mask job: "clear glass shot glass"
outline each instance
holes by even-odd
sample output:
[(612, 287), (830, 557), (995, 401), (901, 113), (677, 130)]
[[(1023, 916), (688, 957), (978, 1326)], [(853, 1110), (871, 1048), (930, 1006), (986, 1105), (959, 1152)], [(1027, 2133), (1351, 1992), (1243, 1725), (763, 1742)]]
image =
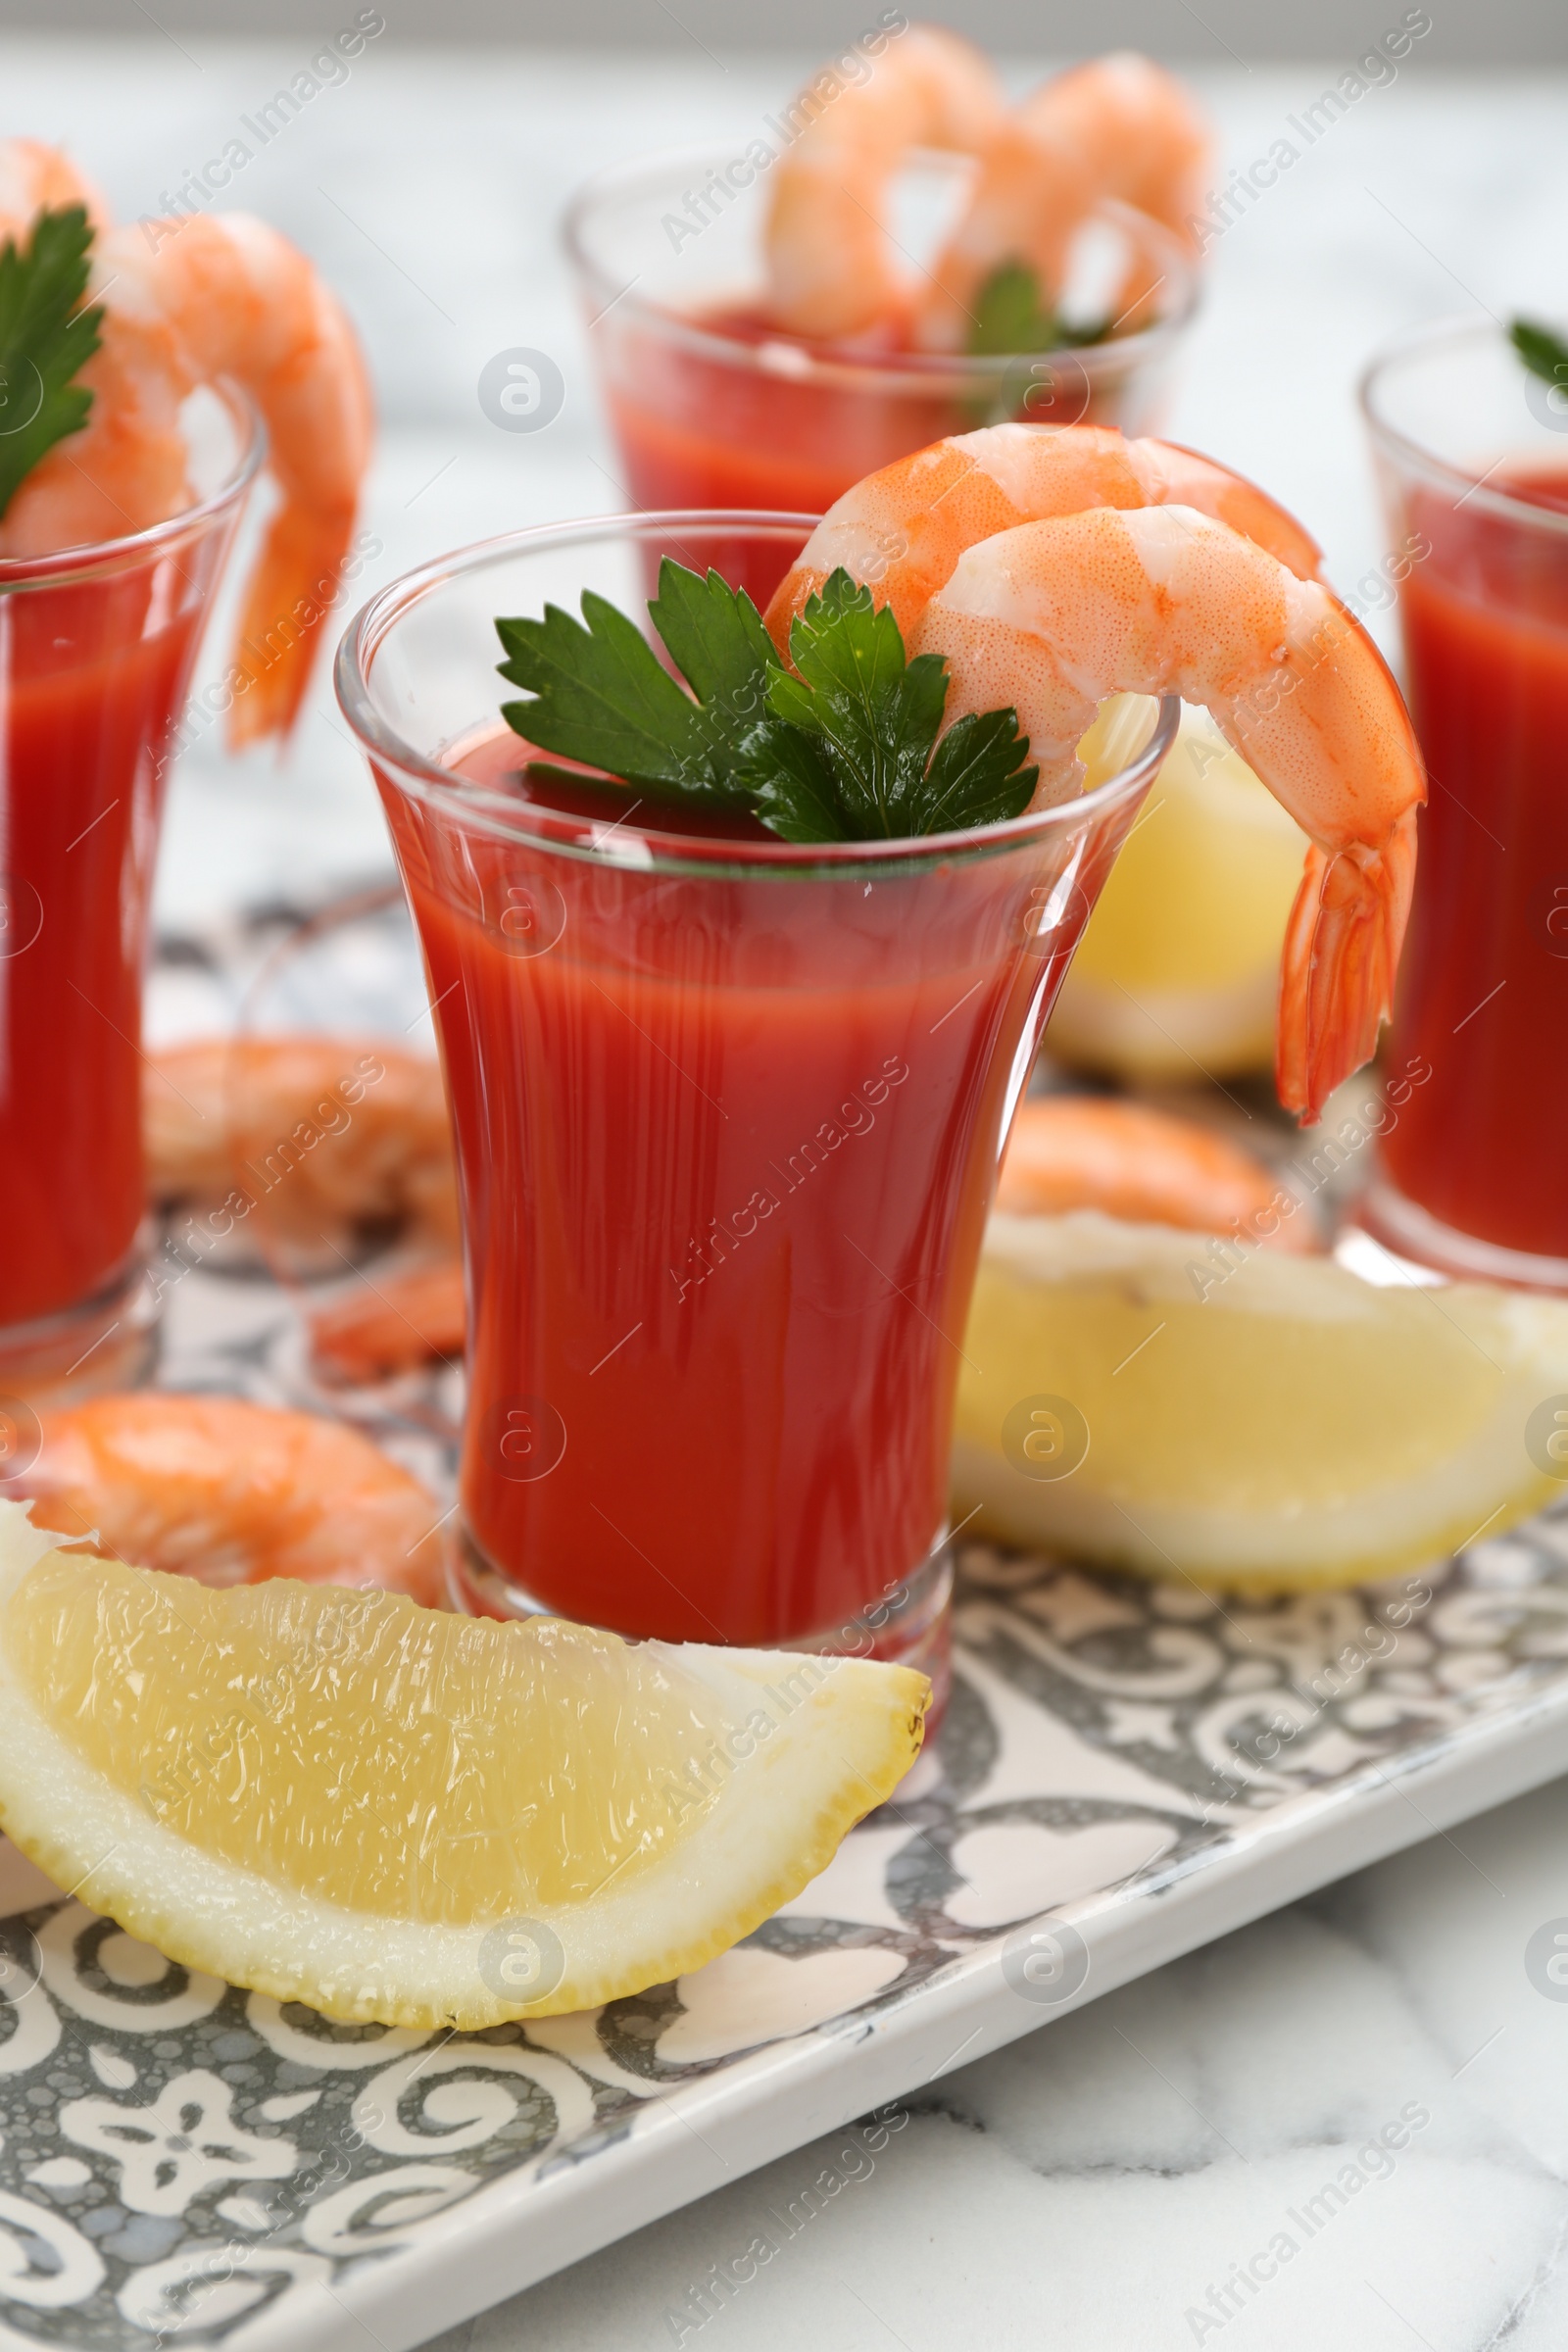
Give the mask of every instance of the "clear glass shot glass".
[(177, 733), (195, 657), (249, 486), (266, 451), (261, 419), (238, 392), (202, 393), (186, 407), (192, 473), (205, 494), (187, 512), (130, 537), (37, 558), (0, 560), (0, 767), (4, 780), (4, 870), (0, 874), (0, 1464), (13, 1458), (11, 1402), (131, 1381), (147, 1366), (155, 1321), (143, 1298), (139, 1236), (143, 1215), (141, 1006), (153, 872), (170, 752)]
[(421, 940), (455, 1127), (466, 1262), (468, 1402), (460, 1480), (465, 1597), (495, 1614), (548, 1610), (633, 1636), (875, 1653), (945, 1672), (951, 1566), (945, 1537), (954, 1394), (969, 1300), (1003, 1146), (1068, 956), (1178, 723), (1177, 702), (1140, 705), (1109, 778), (1075, 802), (967, 834), (801, 847), (742, 825), (695, 830), (645, 800), (611, 819), (524, 798), (525, 746), (500, 722), (494, 616), (534, 613), (591, 588), (639, 614), (651, 560), (725, 533), (751, 563), (788, 565), (814, 518), (695, 513), (602, 519), (517, 533), (449, 557), (396, 582), (359, 614), (339, 650), (338, 694), (378, 784)]
[[(1191, 255), (1166, 228), (1131, 207), (1107, 201), (1093, 210), (1077, 239), (1068, 296), (1085, 318), (1102, 308), (1134, 256), (1152, 288), (1118, 334), (1102, 343), (1027, 355), (981, 357), (814, 344), (768, 328), (761, 301), (765, 178), (732, 186), (737, 158), (709, 151), (654, 157), (596, 178), (572, 202), (564, 230), (624, 469), (628, 503), (647, 510), (703, 507), (821, 512), (861, 477), (944, 436), (1013, 418), (1063, 425), (1087, 420), (1145, 434), (1161, 422), (1174, 364), (1198, 305), (1198, 278)], [(964, 169), (959, 159), (930, 156), (917, 177), (915, 212), (950, 209)], [(764, 605), (776, 581), (759, 552), (756, 575), (736, 580)], [(690, 199), (708, 190), (706, 221), (695, 229)]]
[(1362, 1220), (1395, 1250), (1451, 1274), (1568, 1292), (1568, 388), (1529, 373), (1494, 320), (1442, 321), (1404, 339), (1372, 362), (1361, 394), (1388, 521), (1391, 593), (1397, 592), (1409, 705), (1430, 773), (1412, 912), (1386, 1056), (1392, 1122), (1383, 1132)]

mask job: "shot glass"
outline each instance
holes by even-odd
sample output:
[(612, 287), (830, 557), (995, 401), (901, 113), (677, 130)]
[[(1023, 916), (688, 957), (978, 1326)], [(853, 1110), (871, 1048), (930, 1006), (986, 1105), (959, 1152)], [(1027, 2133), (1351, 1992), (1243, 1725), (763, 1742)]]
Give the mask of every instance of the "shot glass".
[(860, 1651), (945, 1672), (951, 1565), (946, 1536), (951, 1421), (969, 1299), (1002, 1150), (1062, 973), (1110, 863), (1173, 737), (1180, 706), (1144, 703), (1114, 772), (1076, 802), (963, 834), (800, 847), (743, 824), (696, 832), (625, 793), (623, 813), (588, 815), (523, 796), (524, 745), (500, 722), (494, 620), (595, 590), (632, 612), (656, 554), (727, 535), (752, 565), (785, 567), (809, 534), (811, 516), (690, 513), (603, 519), (518, 533), (452, 556), (397, 582), (360, 613), (339, 651), (338, 694), (378, 784), (421, 940), (454, 1120), (466, 1259), (468, 1397), (460, 1485), (465, 1594), (471, 1607), (506, 1614), (547, 1610), (645, 1638)]
[[(743, 159), (691, 152), (647, 160), (597, 178), (571, 204), (564, 234), (624, 469), (627, 502), (643, 509), (720, 508), (822, 512), (862, 476), (946, 435), (1014, 418), (1063, 425), (1088, 420), (1145, 434), (1160, 422), (1174, 364), (1197, 307), (1198, 283), (1191, 255), (1163, 226), (1128, 206), (1106, 201), (1093, 210), (1077, 239), (1068, 294), (1086, 317), (1105, 302), (1135, 255), (1152, 289), (1111, 339), (1080, 348), (985, 358), (813, 344), (769, 328), (761, 302), (764, 184), (733, 184)], [(936, 204), (962, 166), (933, 156), (919, 185)], [(764, 604), (777, 578), (759, 548), (755, 574), (733, 580)], [(696, 229), (689, 198), (706, 189), (708, 220)]]
[(0, 560), (0, 748), (4, 760), (5, 835), (0, 889), (0, 1392), (22, 1397), (125, 1383), (146, 1367), (156, 1319), (144, 1297), (139, 1237), (144, 1209), (139, 1035), (151, 888), (167, 768), (200, 641), (249, 486), (266, 451), (261, 419), (238, 393), (199, 395), (188, 417), (193, 472), (208, 493), (190, 510), (131, 537), (36, 558)]
[(1361, 393), (1388, 521), (1411, 710), (1431, 775), (1411, 919), (1387, 1053), (1391, 1121), (1382, 1135), (1363, 1220), (1395, 1250), (1455, 1275), (1568, 1292), (1568, 390), (1527, 372), (1498, 323), (1488, 319), (1441, 322), (1404, 340), (1372, 363)]

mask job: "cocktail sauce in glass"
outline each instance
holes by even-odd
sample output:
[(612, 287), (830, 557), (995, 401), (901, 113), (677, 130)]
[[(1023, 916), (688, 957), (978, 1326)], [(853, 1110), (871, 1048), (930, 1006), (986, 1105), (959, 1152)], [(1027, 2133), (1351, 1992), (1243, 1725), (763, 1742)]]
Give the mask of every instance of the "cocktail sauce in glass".
[[(644, 160), (594, 180), (570, 206), (564, 233), (624, 470), (627, 503), (643, 509), (718, 508), (822, 512), (861, 477), (947, 435), (1016, 417), (1043, 424), (1104, 423), (1138, 434), (1156, 429), (1198, 293), (1193, 259), (1177, 237), (1133, 208), (1108, 201), (1094, 208), (1074, 245), (1077, 278), (1108, 300), (1129, 256), (1137, 254), (1158, 287), (1098, 344), (1005, 357), (923, 352), (891, 328), (840, 344), (818, 344), (781, 333), (767, 323), (760, 246), (766, 196), (765, 175), (736, 187), (724, 176), (734, 159), (710, 153)], [(914, 194), (935, 211), (956, 200), (964, 181), (958, 158), (923, 157)], [(754, 573), (734, 579), (764, 605), (778, 578), (760, 547)], [(694, 190), (727, 188), (726, 202), (710, 201), (700, 226), (689, 203)]]
[(167, 765), (199, 642), (248, 487), (266, 448), (260, 421), (238, 395), (205, 393), (192, 406), (192, 471), (212, 482), (211, 494), (172, 519), (120, 541), (36, 558), (0, 560), (0, 1387), (8, 1396), (51, 1392), (75, 1377), (100, 1385), (133, 1378), (146, 1351), (146, 1327), (135, 1300), (142, 1271), (136, 1244), (145, 1205), (141, 1133), (141, 1000), (151, 886)]
[(1391, 1246), (1455, 1274), (1568, 1290), (1568, 412), (1545, 383), (1530, 375), (1492, 321), (1427, 329), (1375, 364), (1363, 389), (1396, 558), (1408, 698), (1430, 775), (1412, 914), (1397, 995), (1389, 1059), (1419, 1079), (1383, 1141), (1366, 1217)]
[(656, 556), (741, 537), (752, 561), (787, 566), (811, 518), (680, 514), (531, 531), (465, 553), (397, 584), (363, 612), (339, 655), (340, 695), (377, 776), (423, 947), (457, 1137), (468, 1287), (468, 1404), (460, 1487), (469, 1604), (504, 1611), (545, 1608), (634, 1636), (869, 1651), (944, 1670), (950, 1570), (944, 1537), (953, 1400), (972, 1282), (1002, 1149), (1066, 960), (1176, 724), (1172, 702), (1124, 767), (1078, 802), (960, 836), (790, 846), (749, 819), (697, 818), (612, 786), (533, 786), (525, 747), (500, 723), (494, 620), (596, 589), (631, 612)]

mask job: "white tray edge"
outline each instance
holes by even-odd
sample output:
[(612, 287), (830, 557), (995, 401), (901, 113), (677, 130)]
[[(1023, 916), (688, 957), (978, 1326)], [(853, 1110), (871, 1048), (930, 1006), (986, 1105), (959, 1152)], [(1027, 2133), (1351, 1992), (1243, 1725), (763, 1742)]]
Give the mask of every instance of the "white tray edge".
[(1543, 1784), (1568, 1768), (1568, 1678), (1529, 1700), (1446, 1739), (1437, 1750), (1360, 1772), (1336, 1790), (1306, 1792), (1248, 1826), (1246, 1843), (1206, 1850), (1164, 1886), (1062, 1907), (1089, 1946), (1090, 1972), (1079, 1993), (1046, 2016), (1012, 1992), (1002, 1973), (1000, 1941), (971, 1954), (898, 2007), (781, 2044), (681, 2090), (679, 2111), (651, 2099), (625, 2141), (541, 2179), (526, 2167), (480, 2191), (433, 2226), (431, 2239), (343, 2280), (330, 2296), (288, 2299), (288, 2352), (341, 2352), (345, 2313), (351, 2312), (388, 2352), (404, 2352), (670, 2212), (844, 2125), (1260, 1916)]

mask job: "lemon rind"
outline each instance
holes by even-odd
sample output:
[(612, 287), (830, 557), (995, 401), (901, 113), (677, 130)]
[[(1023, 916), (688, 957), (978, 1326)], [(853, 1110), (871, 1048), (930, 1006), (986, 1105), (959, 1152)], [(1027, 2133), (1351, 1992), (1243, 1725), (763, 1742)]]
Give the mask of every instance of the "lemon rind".
[(1302, 1513), (1261, 1527), (1235, 1514), (1152, 1503), (1145, 1494), (1130, 1498), (1136, 1528), (1108, 1494), (1086, 1494), (1071, 1505), (1017, 1495), (1018, 1480), (981, 1446), (958, 1440), (954, 1452), (953, 1493), (956, 1515), (971, 1510), (975, 1535), (1065, 1557), (1076, 1557), (1165, 1581), (1173, 1574), (1223, 1590), (1246, 1587), (1278, 1592), (1341, 1589), (1380, 1582), (1413, 1569), (1439, 1566), (1480, 1534), (1498, 1536), (1532, 1515), (1561, 1490), (1543, 1478), (1496, 1506), (1494, 1482), (1478, 1485), (1468, 1502), (1423, 1516), (1402, 1539), (1379, 1542), (1348, 1537), (1345, 1525), (1367, 1499), (1358, 1498), (1336, 1509)]
[[(1124, 1489), (1097, 1471), (1093, 1447), (1081, 1468), (1059, 1481), (1030, 1482), (1009, 1467), (997, 1443), (977, 1436), (961, 1393), (951, 1483), (956, 1513), (973, 1512), (976, 1532), (1056, 1555), (1087, 1559), (1156, 1578), (1176, 1574), (1209, 1586), (1279, 1592), (1344, 1589), (1437, 1565), (1480, 1536), (1502, 1534), (1562, 1493), (1561, 1484), (1532, 1466), (1519, 1442), (1524, 1417), (1547, 1391), (1568, 1389), (1568, 1311), (1560, 1301), (1457, 1284), (1444, 1292), (1445, 1317), (1499, 1358), (1503, 1379), (1490, 1409), (1458, 1445), (1401, 1477), (1319, 1499), (1284, 1492), (1272, 1512)], [(1080, 1211), (1053, 1218), (993, 1217), (985, 1246), (990, 1268), (1040, 1294), (1045, 1318), (1053, 1289), (1127, 1276), (1151, 1306), (1190, 1298), (1188, 1260), (1203, 1258), (1203, 1237)], [(1344, 1325), (1348, 1347), (1378, 1294), (1334, 1261), (1252, 1250), (1244, 1283), (1220, 1285), (1203, 1312), (1300, 1315)], [(1517, 1466), (1501, 1474), (1511, 1451)]]
[(473, 2032), (508, 2021), (592, 2007), (697, 1969), (749, 1933), (824, 1869), (847, 1832), (890, 1793), (917, 1755), (930, 1685), (912, 1670), (788, 1653), (683, 1647), (670, 1654), (734, 1706), (739, 1721), (760, 1710), (774, 1726), (734, 1771), (691, 1835), (617, 1888), (580, 1904), (539, 1907), (528, 1916), (561, 1939), (565, 1971), (547, 1994), (531, 2002), (508, 2002), (480, 1976), (480, 1948), (496, 1922), (462, 1928), (390, 1919), (301, 1892), (209, 1853), (154, 1818), (142, 1802), (96, 1772), (42, 1713), (6, 1651), (8, 1602), (32, 1566), (51, 1549), (16, 1504), (0, 1503), (0, 1828), (56, 1884), (179, 1964), (343, 2021)]

